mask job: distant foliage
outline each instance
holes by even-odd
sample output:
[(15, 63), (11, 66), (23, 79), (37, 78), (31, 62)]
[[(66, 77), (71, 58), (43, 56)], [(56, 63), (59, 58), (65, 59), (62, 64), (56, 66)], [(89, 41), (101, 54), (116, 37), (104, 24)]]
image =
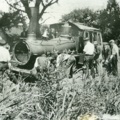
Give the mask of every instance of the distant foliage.
[(10, 13), (5, 13), (1, 12), (0, 15), (1, 16), (0, 21), (0, 28), (3, 27), (1, 28), (6, 28), (10, 29), (11, 27), (18, 26), (18, 24), (23, 22), (24, 20), (24, 19), (21, 15), (19, 11), (14, 12)]
[(84, 23), (91, 26), (93, 21), (96, 19), (96, 13), (93, 11), (87, 8), (83, 9), (76, 9), (71, 12), (68, 14), (63, 15), (61, 20), (64, 22), (67, 21), (71, 20), (71, 21), (75, 22), (79, 22)]
[[(43, 23), (47, 20), (43, 20), (43, 16), (46, 12), (47, 14), (47, 9), (51, 6), (56, 3), (58, 3), (59, 0), (11, 0), (13, 1), (9, 0), (5, 0), (10, 7), (11, 12), (12, 10), (15, 11), (19, 11), (23, 14), (21, 15), (27, 16), (27, 18), (31, 21), (35, 20), (33, 21), (35, 22), (30, 22), (33, 24), (30, 24), (28, 29), (28, 33), (35, 32), (38, 38), (39, 37), (41, 36), (40, 29), (39, 21), (41, 21)], [(33, 15), (35, 16), (33, 18), (35, 19), (32, 19), (32, 13), (37, 13)], [(38, 8), (35, 10), (30, 10), (34, 7), (34, 8)]]
[(68, 21), (70, 20), (74, 22), (80, 22), (86, 24), (86, 25), (94, 27), (99, 28), (102, 30), (103, 38), (104, 41), (109, 41), (111, 39), (119, 40), (120, 38), (120, 26), (119, 28), (120, 24), (120, 7), (118, 3), (117, 4), (116, 0), (108, 0), (108, 2), (106, 8), (102, 10), (98, 11), (94, 11), (87, 8), (85, 9), (80, 9), (74, 10), (68, 14), (62, 16), (61, 22), (62, 21)]
[(119, 36), (120, 32), (120, 26), (119, 28), (120, 24), (120, 7), (116, 1), (117, 0), (109, 0), (107, 6), (107, 8), (101, 11), (101, 13), (98, 18), (99, 20), (99, 26), (103, 32), (103, 36), (106, 41), (107, 41), (111, 39), (113, 39), (117, 40)]

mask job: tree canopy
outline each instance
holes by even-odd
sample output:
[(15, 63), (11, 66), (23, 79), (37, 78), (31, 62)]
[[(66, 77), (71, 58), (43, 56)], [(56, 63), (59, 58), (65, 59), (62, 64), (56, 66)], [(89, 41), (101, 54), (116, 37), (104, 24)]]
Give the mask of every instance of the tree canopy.
[(31, 11), (29, 6), (31, 2), (33, 5), (35, 2), (35, 7), (39, 8), (38, 9), (38, 21), (41, 17), (42, 19), (43, 14), (47, 12), (46, 9), (47, 11), (47, 7), (48, 8), (52, 5), (58, 2), (60, 0), (5, 0), (8, 4), (9, 6), (10, 4), (11, 9), (12, 9), (23, 12), (24, 14), (25, 12), (30, 20), (31, 16)]
[(96, 13), (93, 11), (87, 8), (83, 9), (76, 9), (71, 12), (68, 14), (63, 15), (61, 20), (64, 22), (67, 21), (71, 20), (71, 21), (75, 22), (79, 22), (84, 23), (88, 25), (92, 25), (91, 24), (96, 18)]
[(37, 37), (40, 37), (41, 36), (40, 31), (39, 21), (42, 17), (47, 11), (46, 12), (47, 8), (48, 8), (59, 1), (60, 0), (5, 0), (9, 5), (12, 10), (17, 11), (15, 10), (22, 12), (22, 13), (26, 13), (30, 21), (29, 27), (28, 30), (28, 34), (32, 33), (36, 34)]
[(0, 14), (1, 18), (0, 16), (0, 28), (6, 28), (10, 29), (11, 27), (18, 26), (19, 23), (23, 23), (24, 21), (24, 17), (22, 17), (20, 13), (18, 12), (20, 11), (16, 11), (11, 13), (7, 13), (1, 12)]
[(104, 37), (107, 41), (111, 39), (118, 39), (120, 32), (120, 26), (119, 28), (120, 24), (120, 8), (117, 2), (115, 1), (117, 0), (109, 0), (107, 5), (106, 9), (102, 10), (101, 13), (98, 18), (99, 20), (99, 26), (103, 32)]
[(86, 24), (86, 25), (95, 27), (100, 28), (103, 34), (103, 37), (104, 41), (110, 41), (108, 40), (113, 39), (118, 40), (116, 39), (120, 38), (120, 26), (119, 28), (120, 24), (120, 7), (116, 0), (108, 0), (106, 8), (102, 10), (98, 11), (94, 11), (90, 9), (87, 8), (83, 9), (77, 9), (76, 11), (76, 9), (69, 13), (70, 14), (63, 15), (61, 21), (65, 22), (66, 21), (70, 20), (76, 22), (80, 22)]

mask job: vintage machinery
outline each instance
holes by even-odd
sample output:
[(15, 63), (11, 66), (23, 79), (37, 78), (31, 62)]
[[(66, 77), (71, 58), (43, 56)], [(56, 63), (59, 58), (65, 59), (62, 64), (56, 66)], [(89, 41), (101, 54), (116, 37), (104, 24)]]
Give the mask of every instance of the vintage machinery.
[(29, 34), (27, 39), (17, 43), (14, 47), (13, 53), (14, 55), (15, 60), (18, 64), (18, 68), (23, 69), (27, 69), (29, 70), (33, 68), (35, 61), (36, 57), (48, 52), (52, 52), (53, 50), (57, 50), (61, 52), (62, 51), (65, 49), (76, 49), (77, 51), (77, 55), (82, 52), (84, 45), (84, 38), (89, 37), (91, 42), (97, 41), (98, 43), (102, 44), (102, 38), (100, 30), (95, 28), (89, 27), (79, 23), (75, 23), (69, 22), (70, 28), (69, 32), (69, 36), (68, 34), (63, 35), (65, 34), (60, 35), (59, 37), (48, 40), (42, 40), (36, 39), (36, 38), (35, 34)]
[(24, 68), (26, 70), (31, 70), (33, 67), (37, 56), (39, 56), (49, 51), (50, 52), (54, 50), (55, 49), (61, 51), (62, 51), (65, 49), (76, 49), (79, 57), (79, 53), (82, 52), (84, 45), (84, 38), (89, 37), (91, 42), (97, 41), (98, 43), (102, 43), (102, 39), (100, 30), (92, 27), (89, 27), (81, 23), (65, 22), (67, 23), (58, 24), (54, 24), (49, 27), (53, 29), (54, 29), (55, 33), (53, 33), (54, 38), (49, 40), (38, 39), (36, 36), (37, 34), (37, 29), (38, 23), (37, 19), (38, 11), (34, 4), (30, 5), (31, 15), (30, 22), (28, 30), (28, 34), (26, 39), (19, 42), (15, 44), (13, 51), (13, 53), (14, 59), (17, 64), (14, 64), (16, 65), (12, 67), (12, 69), (19, 72), (23, 72)]
[(22, 41), (18, 43), (14, 46), (14, 52), (13, 50), (15, 59), (16, 60), (19, 66), (19, 67), (23, 68), (32, 69), (35, 61), (36, 57), (48, 52), (52, 52), (54, 50), (63, 51), (65, 49), (75, 49), (75, 42), (74, 40), (70, 38), (64, 37), (55, 38), (50, 40), (35, 40), (34, 34), (33, 34), (29, 35), (29, 36), (28, 40), (24, 41)]

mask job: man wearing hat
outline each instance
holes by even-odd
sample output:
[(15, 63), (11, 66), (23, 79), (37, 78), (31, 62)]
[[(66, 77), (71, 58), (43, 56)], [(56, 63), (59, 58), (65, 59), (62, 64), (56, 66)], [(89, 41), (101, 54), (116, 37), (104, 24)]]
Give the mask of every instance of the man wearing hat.
[(10, 68), (10, 61), (11, 59), (10, 54), (8, 50), (7, 48), (6, 50), (5, 44), (6, 46), (6, 41), (2, 39), (1, 35), (0, 37), (0, 72), (3, 73), (9, 66)]
[(113, 75), (117, 75), (118, 73), (118, 65), (119, 53), (119, 49), (117, 45), (116, 45), (114, 40), (113, 39), (109, 41), (111, 48), (111, 52), (110, 61), (113, 72)]
[(102, 50), (103, 47), (100, 42), (99, 44), (97, 41), (94, 41), (95, 49), (95, 54), (94, 58), (96, 65), (95, 63), (97, 71), (97, 72), (99, 76), (102, 76), (103, 72), (102, 63), (103, 57), (102, 56), (102, 52), (103, 48)]
[(66, 67), (66, 74), (67, 78), (72, 78), (73, 76), (73, 66), (75, 65), (76, 61), (75, 56), (74, 58), (75, 51), (73, 50), (74, 51), (69, 51), (68, 54), (69, 55), (67, 60)]
[(43, 73), (43, 72), (47, 72), (49, 68), (50, 62), (46, 55), (47, 54), (42, 54), (42, 55), (36, 58), (36, 61), (34, 65), (34, 68), (38, 68), (36, 69), (39, 70)]
[(71, 55), (67, 54), (67, 51), (65, 50), (63, 50), (62, 53), (60, 53), (57, 57), (56, 61), (56, 65), (57, 69), (59, 67), (64, 67), (65, 60), (66, 61), (69, 57)]
[(85, 38), (84, 41), (84, 47), (83, 51), (85, 56), (85, 60), (86, 70), (86, 78), (88, 78), (90, 74), (89, 71), (90, 68), (91, 72), (92, 77), (95, 77), (95, 75), (93, 71), (94, 69), (93, 64), (95, 49), (94, 44), (91, 43), (89, 39), (90, 38)]

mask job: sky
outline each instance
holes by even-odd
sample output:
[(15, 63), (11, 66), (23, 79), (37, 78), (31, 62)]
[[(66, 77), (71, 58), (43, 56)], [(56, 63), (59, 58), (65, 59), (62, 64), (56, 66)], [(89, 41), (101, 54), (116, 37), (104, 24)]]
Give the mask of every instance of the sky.
[[(66, 14), (70, 12), (75, 9), (89, 8), (95, 10), (104, 9), (106, 7), (107, 3), (108, 0), (59, 0), (59, 3), (57, 4), (55, 4), (52, 6), (47, 10), (49, 13), (45, 14), (43, 18), (48, 20), (44, 23), (49, 24), (54, 23), (59, 21), (60, 18), (61, 20), (62, 15)], [(7, 12), (8, 10), (8, 6), (5, 1), (6, 0), (0, 0), (1, 1), (2, 1), (0, 5), (0, 10)], [(120, 5), (120, 0), (118, 0), (117, 1)]]
[[(46, 22), (50, 23), (55, 22), (59, 20), (63, 14), (66, 14), (70, 12), (75, 9), (89, 8), (95, 10), (101, 9), (106, 7), (107, 1), (108, 0), (59, 0), (59, 3), (52, 6), (49, 10), (50, 12), (51, 10), (51, 19), (50, 19)], [(47, 14), (45, 17), (47, 18)]]

